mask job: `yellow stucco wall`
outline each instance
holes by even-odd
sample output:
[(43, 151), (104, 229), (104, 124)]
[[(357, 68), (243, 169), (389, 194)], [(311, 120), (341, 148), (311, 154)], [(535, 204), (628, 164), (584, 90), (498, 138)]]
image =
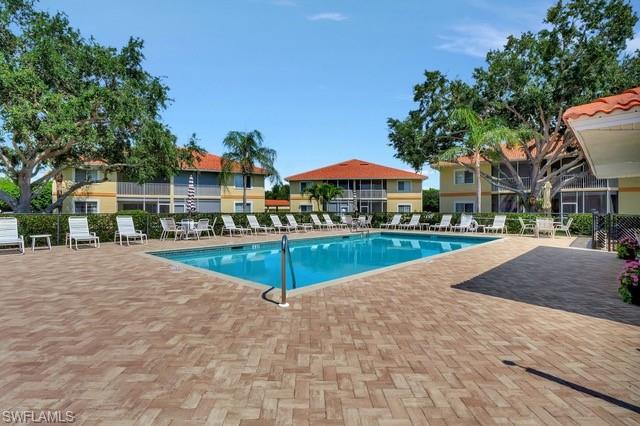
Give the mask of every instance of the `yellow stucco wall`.
[[(264, 212), (265, 208), (264, 202), (265, 198), (265, 191), (264, 184), (265, 178), (261, 175), (252, 175), (252, 188), (247, 188), (247, 202), (252, 204), (252, 211), (257, 213)], [(234, 186), (233, 178), (231, 177), (226, 186), (221, 186), (221, 212), (228, 213), (234, 212), (236, 202), (242, 202), (243, 190)]]
[[(312, 204), (312, 211), (319, 211), (318, 204), (315, 200), (310, 201), (308, 195), (301, 193), (300, 184), (302, 183), (299, 181), (291, 181), (290, 184), (290, 211), (295, 212), (300, 212), (300, 205), (307, 205)], [(306, 182), (310, 182), (321, 185), (322, 181), (304, 181)]]
[(636, 177), (632, 178), (619, 178), (619, 190), (618, 194), (619, 206), (619, 213), (626, 214), (640, 214), (640, 177)]
[[(440, 212), (453, 212), (454, 208), (455, 202), (475, 202), (476, 198), (476, 183), (468, 184), (455, 184), (454, 177), (455, 170), (463, 170), (464, 168), (456, 165), (446, 166), (439, 166), (440, 176)], [(481, 203), (481, 212), (491, 212), (491, 186), (485, 179), (481, 179), (481, 188), (482, 192)], [(487, 174), (491, 174), (491, 165), (488, 163), (481, 163), (481, 170)]]

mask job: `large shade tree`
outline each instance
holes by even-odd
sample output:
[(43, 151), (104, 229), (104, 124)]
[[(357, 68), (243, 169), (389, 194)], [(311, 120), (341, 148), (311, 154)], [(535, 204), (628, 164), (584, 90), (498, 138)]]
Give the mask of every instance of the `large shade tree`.
[(182, 164), (192, 162), (201, 151), (193, 139), (184, 147), (179, 147), (175, 137), (161, 120), (160, 114), (169, 102), (168, 89), (159, 78), (151, 75), (143, 67), (143, 41), (132, 37), (121, 49), (101, 45), (92, 38), (85, 38), (73, 28), (63, 13), (51, 14), (35, 9), (32, 2), (19, 0), (0, 0), (0, 170), (20, 188), (17, 196), (0, 189), (0, 199), (14, 211), (27, 212), (32, 210), (32, 201), (49, 188), (47, 182), (60, 175), (62, 170), (91, 162), (104, 172), (99, 180), (88, 180), (67, 185), (58, 195), (57, 200), (43, 209), (49, 211), (59, 208), (66, 197), (82, 187), (104, 180), (107, 173), (122, 171), (139, 182), (174, 174)]
[(496, 175), (482, 172), (482, 177), (497, 186), (512, 191), (520, 197), (527, 209), (536, 209), (545, 182), (551, 182), (554, 194), (570, 183), (588, 173), (583, 155), (574, 137), (561, 118), (566, 108), (640, 85), (640, 52), (630, 53), (626, 51), (627, 43), (633, 36), (637, 18), (630, 4), (623, 0), (571, 0), (555, 2), (547, 12), (542, 30), (509, 37), (504, 47), (487, 53), (486, 66), (475, 69), (471, 83), (449, 79), (438, 71), (425, 72), (425, 81), (415, 87), (414, 96), (417, 106), (404, 120), (389, 119), (390, 141), (398, 156), (419, 170), (425, 163), (433, 163), (441, 152), (451, 147), (456, 129), (447, 118), (456, 109), (462, 106), (470, 108), (485, 117), (498, 117), (515, 129), (526, 128), (536, 136), (514, 146), (530, 165), (528, 176), (520, 177), (509, 156), (510, 150), (503, 149), (497, 157), (482, 159), (495, 165)]
[(280, 178), (275, 166), (277, 154), (275, 150), (265, 146), (262, 135), (258, 130), (248, 132), (230, 131), (223, 140), (223, 144), (226, 150), (222, 157), (222, 165), (221, 178), (224, 186), (227, 187), (233, 174), (238, 174), (242, 176), (242, 188), (243, 212), (246, 212), (247, 200), (247, 188), (249, 179), (256, 171), (256, 167), (260, 167), (264, 170), (266, 177), (270, 178), (273, 182), (279, 182)]
[(314, 184), (307, 186), (303, 192), (303, 194), (307, 195), (310, 201), (315, 200), (317, 203), (320, 211), (324, 211), (328, 203), (343, 193), (343, 189), (334, 185), (325, 183), (314, 183)]

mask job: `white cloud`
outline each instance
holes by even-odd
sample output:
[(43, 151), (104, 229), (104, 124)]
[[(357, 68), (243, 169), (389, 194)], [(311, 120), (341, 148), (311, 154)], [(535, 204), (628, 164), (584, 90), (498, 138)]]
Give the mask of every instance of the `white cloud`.
[(626, 48), (627, 53), (633, 53), (637, 50), (640, 49), (640, 34), (635, 34), (634, 38), (631, 40), (627, 42), (627, 50)]
[(308, 20), (314, 21), (318, 21), (322, 20), (340, 22), (348, 19), (349, 18), (341, 13), (335, 12), (323, 12), (325, 13), (320, 13), (313, 15), (307, 17)]
[(450, 33), (445, 35), (439, 35), (443, 42), (437, 46), (440, 49), (476, 57), (484, 57), (489, 50), (500, 48), (505, 44), (509, 32), (500, 30), (488, 24), (465, 24), (452, 27)]

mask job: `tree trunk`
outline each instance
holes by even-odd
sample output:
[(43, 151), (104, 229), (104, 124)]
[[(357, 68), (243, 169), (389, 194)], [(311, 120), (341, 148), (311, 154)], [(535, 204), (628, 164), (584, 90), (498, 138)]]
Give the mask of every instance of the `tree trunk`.
[(242, 210), (243, 213), (246, 213), (247, 195), (247, 176), (243, 175), (243, 194), (242, 201), (243, 205)]
[(479, 213), (481, 212), (481, 203), (482, 193), (480, 167), (480, 154), (476, 150), (474, 157), (474, 162), (475, 176), (474, 176), (476, 184), (476, 212)]
[(16, 208), (16, 213), (31, 213), (31, 197), (32, 193), (31, 188), (31, 179), (32, 177), (31, 170), (24, 168), (18, 173), (18, 185), (20, 190), (20, 194)]

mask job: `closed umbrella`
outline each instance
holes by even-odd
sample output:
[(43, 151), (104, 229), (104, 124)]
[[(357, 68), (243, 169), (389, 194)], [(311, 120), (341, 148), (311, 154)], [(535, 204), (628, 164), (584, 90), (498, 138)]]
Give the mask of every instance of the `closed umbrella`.
[(187, 192), (186, 209), (189, 214), (190, 214), (196, 211), (195, 190), (193, 175), (189, 175)]
[(543, 189), (543, 201), (542, 206), (543, 210), (548, 211), (552, 210), (551, 209), (551, 191), (552, 187), (551, 183), (548, 181), (544, 184)]

